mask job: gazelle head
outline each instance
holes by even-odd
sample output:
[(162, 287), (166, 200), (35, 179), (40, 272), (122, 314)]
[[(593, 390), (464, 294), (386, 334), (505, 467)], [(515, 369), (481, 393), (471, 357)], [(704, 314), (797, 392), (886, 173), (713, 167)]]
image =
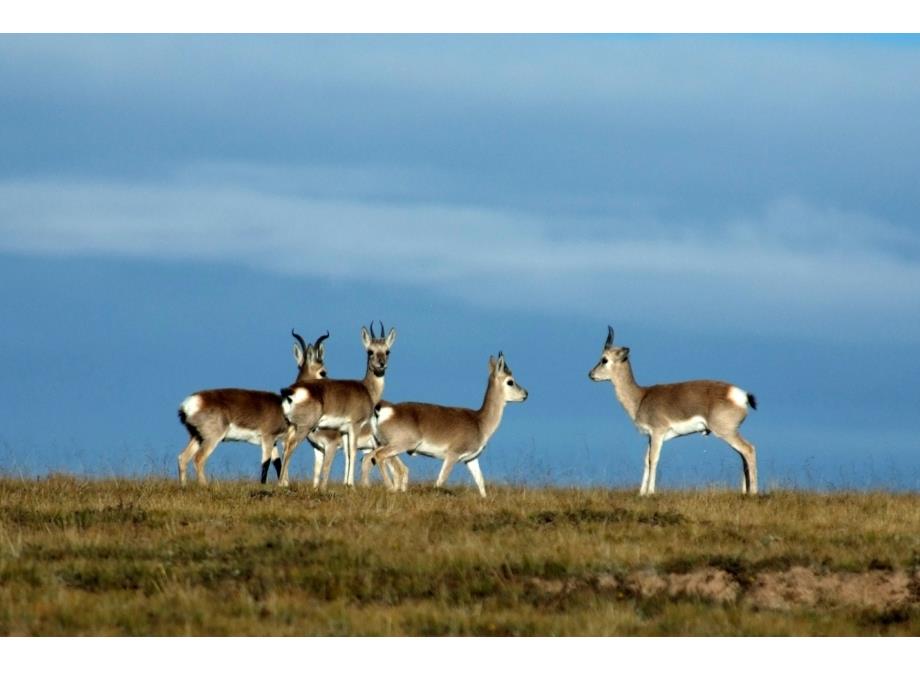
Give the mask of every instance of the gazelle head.
[(527, 399), (529, 393), (517, 383), (509, 367), (507, 365), (503, 353), (499, 352), (498, 360), (490, 356), (489, 361), (489, 369), (492, 380), (501, 392), (505, 401), (510, 402), (521, 402)]
[(324, 342), (329, 336), (328, 331), (322, 335), (312, 344), (305, 343), (304, 339), (292, 329), (291, 334), (296, 339), (293, 348), (293, 355), (298, 367), (298, 381), (312, 380), (325, 378), (327, 374), (324, 364)]
[(624, 366), (628, 360), (629, 348), (614, 345), (614, 331), (608, 324), (608, 334), (607, 339), (604, 345), (601, 358), (599, 362), (589, 373), (589, 378), (594, 381), (598, 381), (611, 380), (616, 370), (620, 367)]
[(389, 333), (385, 335), (384, 325), (380, 321), (380, 335), (375, 335), (373, 322), (370, 323), (370, 331), (362, 325), (361, 334), (363, 344), (368, 356), (368, 370), (378, 377), (383, 377), (387, 367), (390, 349), (396, 338), (396, 332), (394, 328), (390, 329)]

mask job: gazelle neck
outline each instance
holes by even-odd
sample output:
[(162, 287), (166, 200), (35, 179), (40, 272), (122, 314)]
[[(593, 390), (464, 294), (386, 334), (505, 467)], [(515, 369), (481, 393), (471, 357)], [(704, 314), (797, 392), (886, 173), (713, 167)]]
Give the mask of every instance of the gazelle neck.
[(310, 375), (306, 368), (301, 371), (299, 371), (294, 383), (296, 384), (303, 383), (318, 380)]
[(482, 405), (478, 412), (480, 428), (484, 435), (484, 440), (488, 440), (498, 427), (501, 421), (506, 402), (499, 385), (492, 376), (490, 376)]
[(615, 395), (632, 420), (635, 420), (639, 405), (645, 393), (645, 389), (637, 384), (633, 372), (630, 361), (628, 359), (620, 365), (614, 368), (613, 375), (611, 380), (615, 390)]
[(364, 379), (362, 381), (372, 400), (375, 405), (380, 402), (383, 394), (384, 386), (384, 376), (378, 376), (374, 374), (369, 363)]

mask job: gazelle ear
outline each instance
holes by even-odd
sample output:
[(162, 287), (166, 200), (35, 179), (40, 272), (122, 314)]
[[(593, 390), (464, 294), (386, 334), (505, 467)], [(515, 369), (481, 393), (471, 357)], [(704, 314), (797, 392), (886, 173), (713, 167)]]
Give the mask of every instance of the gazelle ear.
[(361, 331), (361, 335), (363, 344), (366, 349), (370, 347), (371, 341), (371, 336), (366, 327), (362, 326)]
[(304, 363), (305, 358), (305, 354), (302, 348), (298, 343), (294, 343), (293, 348), (293, 356), (298, 367), (302, 367)]
[(324, 347), (325, 349), (324, 341), (329, 338), (329, 331), (327, 330), (325, 334), (321, 335), (312, 345), (315, 360), (321, 363), (324, 359)]
[(490, 374), (494, 374), (496, 370), (496, 361), (494, 357), (490, 355), (489, 360), (489, 370)]
[(507, 369), (504, 356), (500, 351), (498, 359), (496, 363), (496, 371), (499, 372), (499, 371), (503, 372)]
[(395, 342), (397, 333), (395, 328), (391, 328), (386, 338), (386, 347), (388, 348), (392, 347), (393, 343)]

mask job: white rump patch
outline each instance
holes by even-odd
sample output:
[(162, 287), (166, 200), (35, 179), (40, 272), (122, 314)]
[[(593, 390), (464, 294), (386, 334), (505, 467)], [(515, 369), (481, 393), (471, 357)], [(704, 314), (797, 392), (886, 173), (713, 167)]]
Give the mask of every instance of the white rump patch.
[(261, 445), (261, 435), (259, 431), (251, 429), (243, 428), (231, 423), (227, 432), (224, 438), (225, 441), (238, 441)]
[(202, 406), (202, 401), (201, 396), (196, 394), (188, 397), (184, 400), (180, 406), (181, 409), (188, 419), (199, 412)]
[(382, 407), (377, 415), (377, 422), (385, 422), (394, 416), (394, 411), (392, 407)]
[(286, 397), (282, 400), (282, 412), (288, 422), (291, 422), (291, 416), (294, 406), (308, 400), (310, 396), (309, 391), (303, 388), (296, 388), (293, 392), (290, 398)]
[(671, 423), (668, 430), (665, 435), (665, 440), (680, 436), (706, 431), (708, 428), (705, 418), (700, 415), (696, 415), (686, 420)]
[(738, 406), (746, 409), (748, 402), (748, 393), (745, 391), (735, 386), (730, 386), (727, 396), (729, 400)]

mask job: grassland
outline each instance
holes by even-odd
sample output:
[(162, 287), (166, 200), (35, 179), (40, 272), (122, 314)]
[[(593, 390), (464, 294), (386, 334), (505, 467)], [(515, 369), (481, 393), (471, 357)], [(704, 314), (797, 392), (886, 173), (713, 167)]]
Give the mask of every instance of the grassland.
[(302, 485), (286, 491), (244, 482), (220, 482), (204, 490), (163, 480), (89, 480), (61, 476), (38, 481), (0, 479), (0, 633), (55, 635), (297, 634), (444, 635), (571, 635), (720, 634), (835, 635), (920, 634), (920, 499), (917, 495), (776, 493), (752, 499), (720, 491), (668, 493), (647, 500), (619, 490), (495, 487), (485, 501), (466, 488), (447, 492), (415, 486), (407, 495), (392, 495), (378, 489), (317, 493)]

